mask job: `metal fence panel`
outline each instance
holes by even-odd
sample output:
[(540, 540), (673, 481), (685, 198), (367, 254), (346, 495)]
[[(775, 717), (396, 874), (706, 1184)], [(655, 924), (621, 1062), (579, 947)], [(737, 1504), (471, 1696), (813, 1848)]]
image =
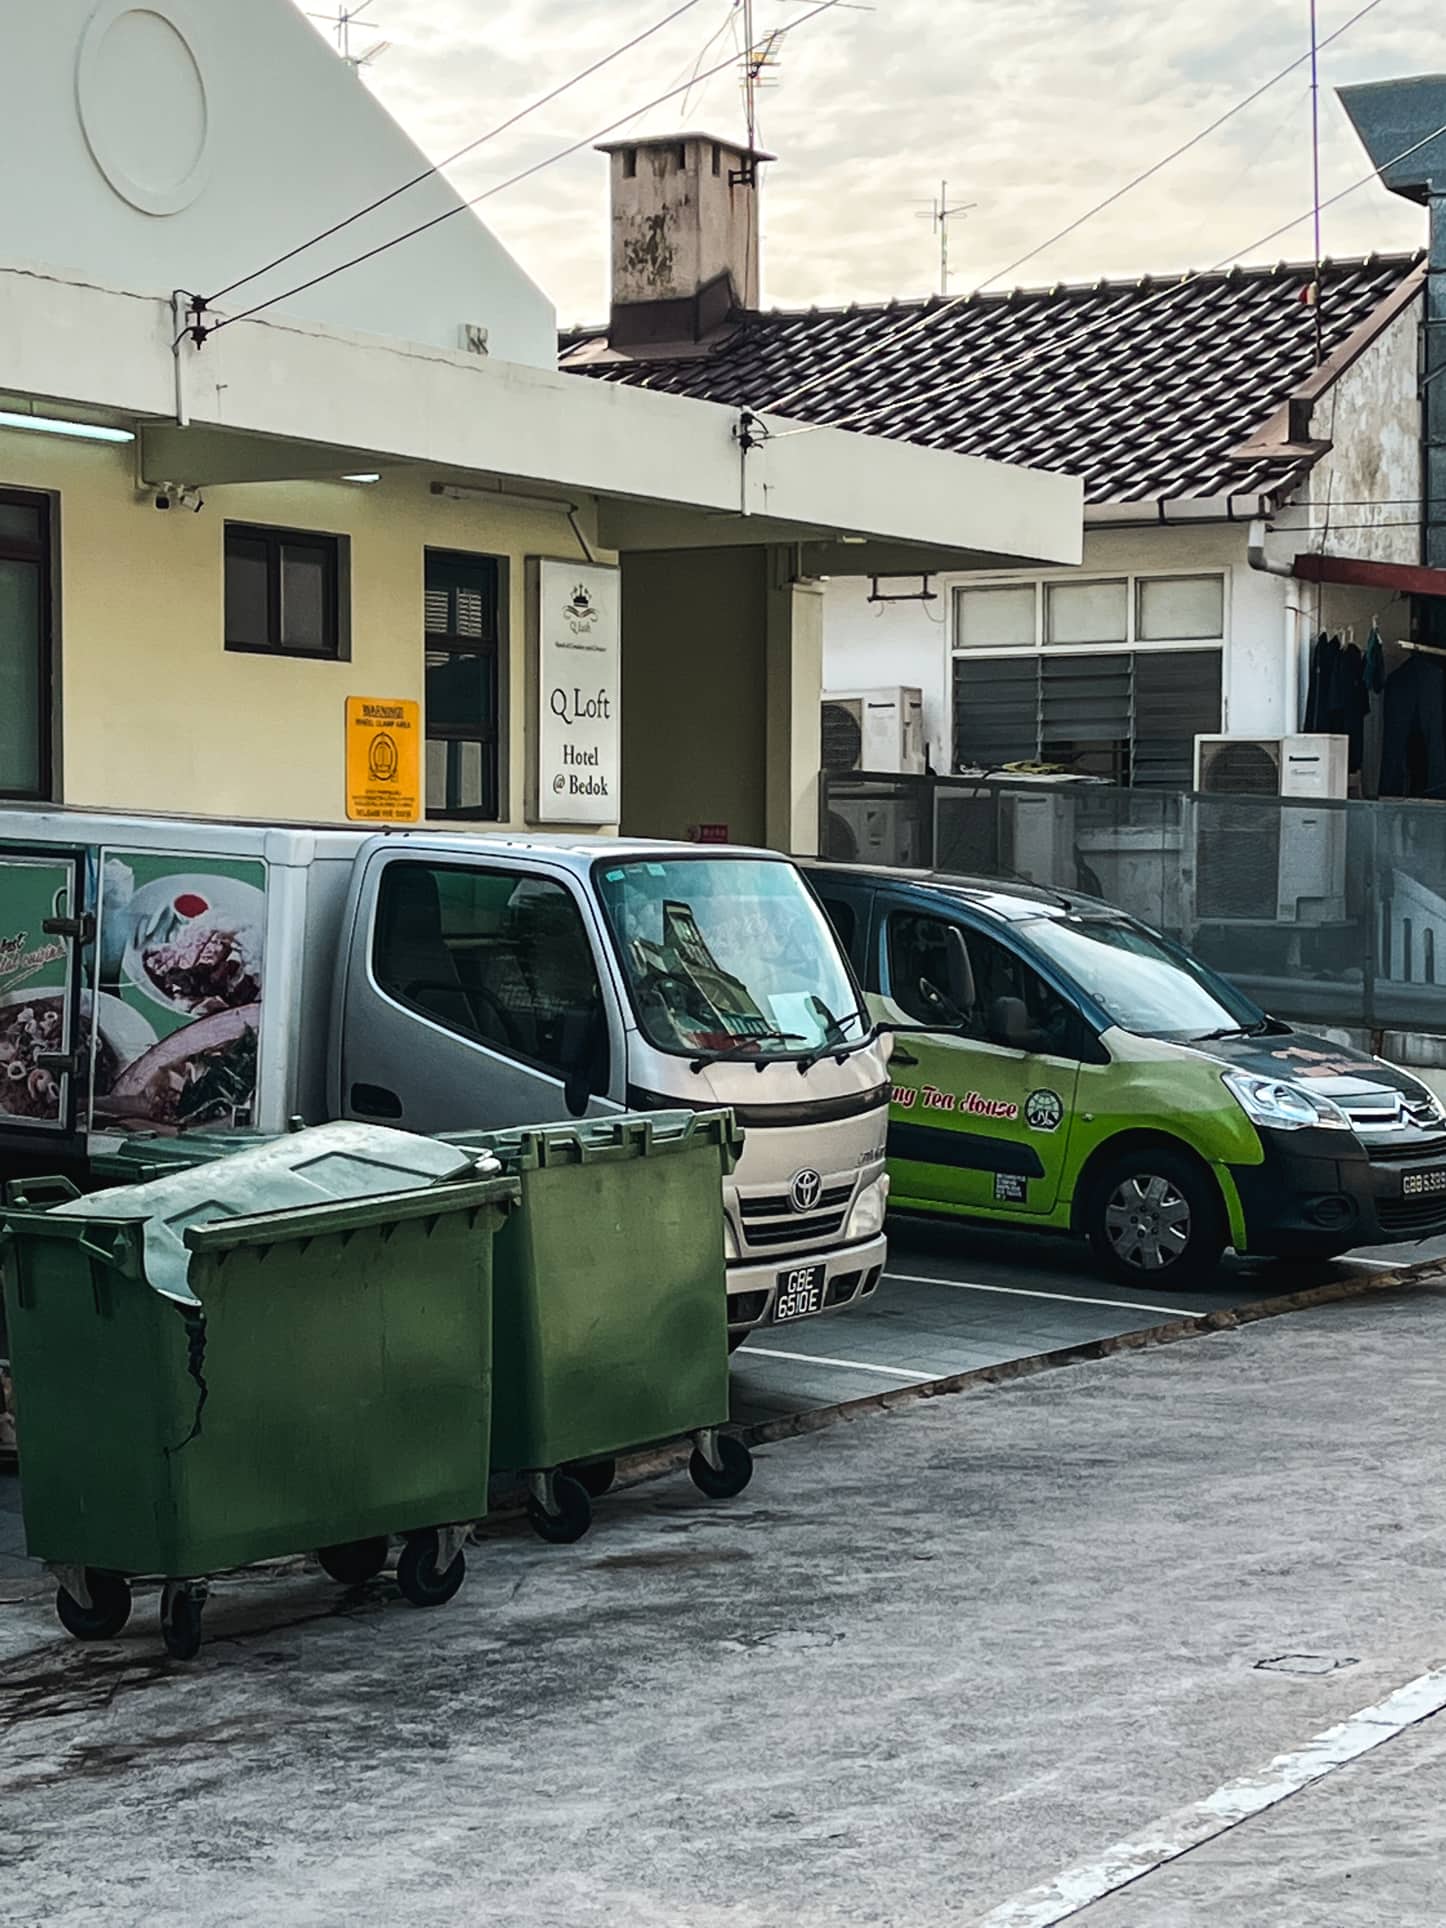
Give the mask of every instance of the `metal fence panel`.
[(888, 776), (827, 776), (823, 783), (821, 851), (833, 860), (1023, 881), (1100, 897), (1181, 941), (1282, 1017), (1309, 1023), (1446, 1033), (1446, 811), (1438, 804), (1388, 801), (1317, 802), (1085, 785)]

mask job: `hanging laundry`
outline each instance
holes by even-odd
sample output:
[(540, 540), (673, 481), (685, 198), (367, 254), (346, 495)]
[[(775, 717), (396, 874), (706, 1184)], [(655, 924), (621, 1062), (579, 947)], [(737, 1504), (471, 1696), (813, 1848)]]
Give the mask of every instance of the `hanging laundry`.
[(1323, 633), (1316, 639), (1311, 658), (1304, 727), (1307, 732), (1346, 735), (1349, 743), (1349, 768), (1352, 774), (1360, 771), (1363, 754), (1365, 721), (1370, 711), (1370, 694), (1366, 684), (1364, 655), (1354, 643), (1344, 645), (1339, 637)]
[(1390, 674), (1385, 684), (1382, 758), (1378, 792), (1380, 796), (1446, 798), (1446, 672), (1442, 659), (1414, 652), (1402, 666)]
[(1363, 678), (1368, 697), (1383, 693), (1386, 685), (1385, 651), (1378, 626), (1373, 622), (1365, 647)]

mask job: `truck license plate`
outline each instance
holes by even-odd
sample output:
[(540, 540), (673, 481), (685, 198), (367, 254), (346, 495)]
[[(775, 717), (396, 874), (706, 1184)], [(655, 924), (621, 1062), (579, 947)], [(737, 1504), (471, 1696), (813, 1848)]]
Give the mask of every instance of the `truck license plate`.
[(780, 1272), (777, 1276), (777, 1287), (771, 1322), (777, 1324), (816, 1314), (822, 1309), (826, 1267), (821, 1263)]
[(1407, 1198), (1442, 1194), (1446, 1194), (1446, 1166), (1404, 1174), (1402, 1185), (1402, 1195)]

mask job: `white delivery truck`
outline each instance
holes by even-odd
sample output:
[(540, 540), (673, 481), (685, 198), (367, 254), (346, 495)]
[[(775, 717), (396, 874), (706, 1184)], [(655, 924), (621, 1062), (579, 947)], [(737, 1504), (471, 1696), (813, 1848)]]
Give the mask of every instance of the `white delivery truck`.
[(631, 1110), (732, 1106), (747, 1137), (725, 1196), (730, 1335), (843, 1307), (871, 1295), (883, 1271), (889, 1038), (873, 1027), (833, 930), (792, 862), (769, 851), (632, 842), (248, 825), (18, 808), (0, 810), (0, 1177), (58, 1169), (83, 1176), (87, 1160), (129, 1132), (285, 1128), (290, 1119), (380, 1121), (421, 1132), (500, 1127)]

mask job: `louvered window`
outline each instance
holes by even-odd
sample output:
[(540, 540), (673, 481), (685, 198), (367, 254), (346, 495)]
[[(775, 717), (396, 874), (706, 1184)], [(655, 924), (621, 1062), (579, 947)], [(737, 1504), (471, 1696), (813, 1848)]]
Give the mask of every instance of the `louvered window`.
[(499, 663), (502, 627), (502, 566), (495, 558), (429, 551), (426, 560), (425, 596), (427, 808), (428, 816), (493, 821), (500, 815)]
[(1192, 780), (1193, 737), (1221, 729), (1224, 578), (1206, 575), (1075, 580), (962, 588), (955, 592), (953, 681), (955, 769), (995, 769), (1014, 762), (1044, 761), (1127, 786), (1189, 789)]

